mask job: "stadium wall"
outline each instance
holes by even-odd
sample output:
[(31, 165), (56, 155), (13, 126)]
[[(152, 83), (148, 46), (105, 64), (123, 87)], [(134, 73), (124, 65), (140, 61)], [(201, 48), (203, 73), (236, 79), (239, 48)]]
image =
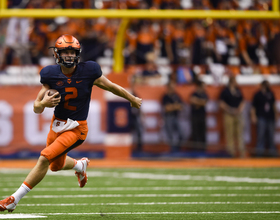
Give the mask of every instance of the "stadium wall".
[[(33, 155), (37, 156), (40, 151), (44, 148), (47, 134), (49, 129), (51, 118), (53, 113), (53, 109), (47, 108), (44, 113), (38, 115), (33, 112), (33, 102), (41, 86), (2, 86), (0, 89), (0, 158), (13, 157), (25, 158)], [(137, 94), (144, 99), (142, 109), (144, 125), (144, 141), (147, 146), (144, 147), (144, 151), (164, 151), (168, 150), (168, 146), (164, 147), (164, 138), (162, 126), (161, 111), (161, 106), (160, 101), (165, 91), (165, 86), (158, 86), (152, 87), (138, 85), (136, 89)], [(104, 157), (105, 148), (104, 143), (107, 134), (107, 101), (108, 93), (96, 87), (93, 87), (91, 106), (88, 119), (89, 133), (86, 142), (75, 151), (80, 152), (87, 152), (93, 157)], [(207, 108), (208, 114), (207, 118), (208, 124), (208, 150), (212, 151), (224, 149), (224, 144), (222, 120), (217, 100), (222, 87), (218, 86), (207, 86), (207, 90), (210, 99)], [(252, 99), (254, 92), (258, 89), (257, 85), (244, 86), (240, 86), (246, 100), (246, 110), (244, 113), (245, 129), (244, 136), (248, 149), (254, 149), (255, 141), (255, 128), (251, 125), (249, 115), (250, 103)], [(188, 109), (189, 104), (189, 97), (194, 88), (192, 85), (177, 86), (177, 90), (186, 104), (186, 109)], [(183, 125), (187, 138), (190, 132), (188, 122), (189, 118), (188, 110), (181, 116)], [(276, 95), (278, 112), (280, 112), (280, 87), (272, 85), (272, 88)], [(278, 121), (275, 141), (279, 150), (280, 146), (280, 125)], [(112, 81), (118, 78), (119, 83), (128, 88), (125, 77), (113, 75)], [(146, 147), (152, 145), (153, 149)]]

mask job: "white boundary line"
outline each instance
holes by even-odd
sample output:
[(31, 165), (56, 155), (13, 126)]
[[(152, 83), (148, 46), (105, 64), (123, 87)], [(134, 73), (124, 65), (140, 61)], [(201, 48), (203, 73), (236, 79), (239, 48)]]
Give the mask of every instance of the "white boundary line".
[[(174, 191), (178, 190), (183, 191), (181, 190), (190, 191), (200, 191), (227, 190), (234, 190), (238, 191), (247, 190), (280, 190), (280, 187), (273, 186), (263, 187), (251, 187), (241, 186), (237, 186), (235, 187), (91, 187), (83, 188), (82, 191), (146, 191), (144, 190), (151, 191), (169, 191), (174, 190)], [(64, 187), (53, 188), (43, 187), (42, 188), (38, 187), (39, 188), (35, 188), (31, 191), (49, 191), (47, 192), (56, 191), (81, 191), (81, 189), (77, 187), (68, 188)], [(19, 188), (0, 188), (0, 191), (4, 191), (4, 192), (17, 190)]]
[(64, 215), (68, 216), (73, 215), (80, 215), (78, 216), (87, 215), (99, 215), (103, 216), (108, 215), (192, 215), (219, 214), (280, 214), (280, 211), (253, 211), (251, 212), (247, 211), (249, 212), (124, 212), (104, 213), (41, 213), (21, 214), (0, 214), (0, 219), (30, 218), (44, 218), (48, 216), (55, 216)]
[[(203, 175), (199, 176), (187, 175), (163, 174), (151, 173), (127, 172), (112, 172), (94, 171), (90, 171), (86, 173), (89, 175), (87, 176), (94, 177), (103, 177), (120, 178), (141, 179), (163, 180), (191, 180), (200, 181), (221, 182), (237, 182), (258, 183), (270, 183), (275, 184), (280, 183), (280, 179), (260, 178), (245, 177), (225, 176), (213, 176)], [(61, 172), (55, 173), (49, 173), (49, 175), (73, 176), (73, 172), (65, 171)]]
[[(177, 180), (183, 180), (181, 181), (190, 180), (198, 181), (221, 182), (235, 182), (258, 183), (263, 183), (278, 184), (280, 183), (280, 179), (260, 178), (246, 177), (224, 176), (214, 176), (202, 175), (198, 176), (194, 175), (187, 175), (165, 174), (151, 173), (129, 172), (115, 172), (93, 171), (88, 171), (87, 173), (89, 177), (101, 177), (120, 178), (141, 179), (164, 180), (170, 180), (168, 181)], [(51, 172), (49, 170), (48, 175), (68, 176), (72, 176), (74, 175), (73, 171), (69, 171)], [(11, 171), (7, 170), (0, 170), (0, 173), (11, 173)], [(20, 170), (12, 172), (13, 174), (20, 173)], [(9, 179), (13, 179), (14, 181), (14, 178), (10, 177), (11, 178), (7, 177)]]
[(105, 213), (34, 213), (32, 214), (45, 215), (156, 215), (177, 214), (190, 215), (197, 214), (195, 215), (202, 214), (280, 214), (280, 211), (251, 211), (253, 212), (247, 211), (249, 212), (123, 212)]
[(0, 219), (29, 219), (33, 218), (31, 219), (36, 218), (34, 219), (43, 218), (47, 218), (47, 216), (43, 216), (34, 214), (30, 215), (32, 214), (0, 214)]
[(85, 195), (43, 195), (25, 196), (25, 198), (114, 198), (119, 197), (117, 198), (130, 197), (279, 197), (280, 195), (280, 194), (87, 194)]
[(30, 207), (41, 206), (104, 206), (102, 205), (108, 206), (118, 206), (137, 205), (224, 205), (233, 204), (252, 205), (256, 204), (271, 205), (279, 205), (280, 203), (280, 202), (150, 202), (148, 203), (80, 203), (54, 204), (18, 204), (18, 206), (26, 206)]

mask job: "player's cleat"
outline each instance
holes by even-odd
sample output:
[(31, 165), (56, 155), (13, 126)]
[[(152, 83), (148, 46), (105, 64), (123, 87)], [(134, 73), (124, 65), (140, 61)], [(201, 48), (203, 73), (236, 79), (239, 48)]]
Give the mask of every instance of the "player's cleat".
[(83, 165), (82, 171), (81, 172), (77, 172), (76, 170), (75, 174), (78, 178), (79, 185), (81, 188), (85, 186), (87, 182), (87, 178), (86, 169), (89, 163), (90, 162), (88, 158), (83, 158), (79, 161), (81, 161)]
[(15, 202), (14, 204), (15, 198), (12, 196), (10, 196), (5, 199), (0, 201), (0, 211), (3, 211), (8, 210), (8, 212), (13, 212), (15, 210), (16, 206)]

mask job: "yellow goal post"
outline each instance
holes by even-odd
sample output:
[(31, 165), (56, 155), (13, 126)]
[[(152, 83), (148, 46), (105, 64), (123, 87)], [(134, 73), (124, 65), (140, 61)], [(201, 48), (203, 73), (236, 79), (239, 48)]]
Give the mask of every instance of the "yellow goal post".
[(91, 9), (7, 9), (7, 0), (0, 0), (0, 18), (19, 17), (46, 18), (53, 18), (63, 16), (71, 18), (97, 18), (101, 17), (112, 18), (118, 18), (122, 19), (116, 38), (113, 57), (114, 59), (113, 70), (117, 73), (122, 71), (124, 66), (124, 59), (122, 53), (124, 45), (124, 40), (125, 32), (129, 24), (129, 19), (139, 18), (142, 19), (204, 19), (208, 18), (217, 19), (280, 19), (279, 0), (272, 0), (272, 11), (256, 11), (252, 10), (248, 11), (238, 10), (156, 10), (152, 9), (144, 10), (123, 10), (111, 9), (107, 10)]

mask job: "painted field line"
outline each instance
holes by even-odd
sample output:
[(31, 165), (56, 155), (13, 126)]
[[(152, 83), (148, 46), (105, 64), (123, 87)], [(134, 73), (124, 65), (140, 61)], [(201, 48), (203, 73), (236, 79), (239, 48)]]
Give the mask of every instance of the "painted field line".
[[(18, 188), (22, 182), (23, 180), (24, 182), (24, 178), (22, 178), (22, 179), (18, 181), (14, 180), (17, 182), (12, 182), (10, 181), (5, 184), (3, 182), (1, 178), (1, 180), (0, 187), (16, 187)], [(44, 181), (40, 184), (43, 186), (47, 186), (45, 187), (52, 186), (56, 186), (54, 187), (61, 186), (65, 186), (65, 182), (61, 182), (57, 181), (58, 182), (52, 182)], [(75, 185), (77, 185), (76, 183)], [(38, 188), (37, 186), (36, 188)], [(1, 191), (1, 188), (0, 189)]]
[[(278, 184), (280, 183), (280, 179), (260, 178), (245, 177), (225, 176), (213, 176), (203, 175), (199, 176), (191, 175), (186, 175), (164, 174), (150, 173), (128, 172), (114, 172), (94, 171), (88, 171), (87, 173), (88, 177), (101, 177), (120, 178), (141, 179), (164, 180), (183, 180), (181, 181), (188, 180), (200, 181), (221, 182), (236, 182), (259, 183), (265, 183)], [(69, 171), (65, 171), (53, 172), (48, 171), (48, 175), (69, 176), (74, 176), (73, 170)], [(9, 177), (1, 181), (9, 181), (14, 180), (18, 177), (13, 178)], [(11, 173), (13, 171), (8, 170), (0, 170), (0, 173)], [(18, 170), (14, 170), (13, 174), (19, 173), (20, 174), (24, 174)]]
[(34, 214), (35, 215), (31, 214), (33, 215), (29, 214), (0, 214), (0, 219), (25, 219), (36, 218), (34, 219), (43, 218), (47, 218), (47, 216), (43, 216)]
[[(264, 190), (262, 191), (271, 190), (280, 190), (280, 187), (249, 187), (238, 186), (234, 187), (91, 187), (83, 188), (82, 191), (173, 191), (171, 190), (177, 191), (175, 190), (182, 191), (204, 191), (223, 190), (234, 190), (238, 191), (247, 190), (245, 191), (252, 190)], [(81, 191), (81, 189), (77, 187), (73, 188), (75, 187), (70, 188), (64, 187), (52, 188), (54, 187), (48, 188), (43, 188), (37, 187), (39, 188), (35, 188), (31, 191), (49, 191), (47, 192), (54, 191)], [(0, 188), (0, 191), (4, 191), (4, 192), (17, 190), (19, 188)]]
[(130, 197), (279, 197), (280, 195), (280, 194), (87, 194), (85, 195), (41, 195), (25, 196), (25, 198), (114, 198), (119, 197), (117, 198)]
[(0, 173), (7, 174), (27, 174), (29, 173), (31, 169), (17, 168), (0, 168)]
[[(148, 173), (128, 172), (113, 172), (93, 171), (88, 171), (87, 174), (89, 178), (92, 177), (101, 177), (120, 178), (141, 179), (163, 180), (191, 180), (200, 181), (221, 182), (237, 182), (258, 183), (270, 183), (275, 184), (280, 183), (280, 179), (260, 178), (243, 177), (225, 176), (199, 176), (185, 175), (163, 174)], [(62, 172), (53, 173), (49, 173), (49, 175), (73, 176), (73, 172), (71, 171), (60, 171)]]
[(72, 203), (60, 204), (62, 203), (56, 204), (18, 204), (17, 206), (37, 207), (40, 206), (118, 206), (137, 205), (184, 205), (226, 205), (230, 204), (251, 205), (259, 204), (268, 205), (279, 205), (280, 203), (280, 202), (151, 202), (147, 203)]
[[(265, 187), (251, 187), (237, 186), (235, 187), (93, 187), (83, 188), (83, 191), (144, 191), (148, 190), (155, 191), (163, 191), (176, 190), (197, 191), (204, 191), (223, 190), (238, 190), (236, 191), (243, 190), (264, 190), (262, 191), (271, 190), (280, 190), (280, 187), (269, 186)], [(64, 187), (55, 188), (51, 187), (53, 188), (36, 188), (33, 190), (38, 191), (81, 191), (81, 189), (77, 187), (68, 188)], [(3, 191), (10, 190), (11, 190), (11, 188), (2, 188)], [(17, 188), (12, 188), (12, 191), (13, 190), (17, 190)]]
[(280, 211), (256, 211), (248, 212), (250, 211), (246, 212), (123, 212), (105, 213), (35, 213), (33, 214), (46, 215), (104, 215), (102, 216), (107, 215), (159, 215), (172, 214), (170, 215), (176, 214), (191, 215), (196, 214), (194, 215), (205, 214), (280, 214)]

